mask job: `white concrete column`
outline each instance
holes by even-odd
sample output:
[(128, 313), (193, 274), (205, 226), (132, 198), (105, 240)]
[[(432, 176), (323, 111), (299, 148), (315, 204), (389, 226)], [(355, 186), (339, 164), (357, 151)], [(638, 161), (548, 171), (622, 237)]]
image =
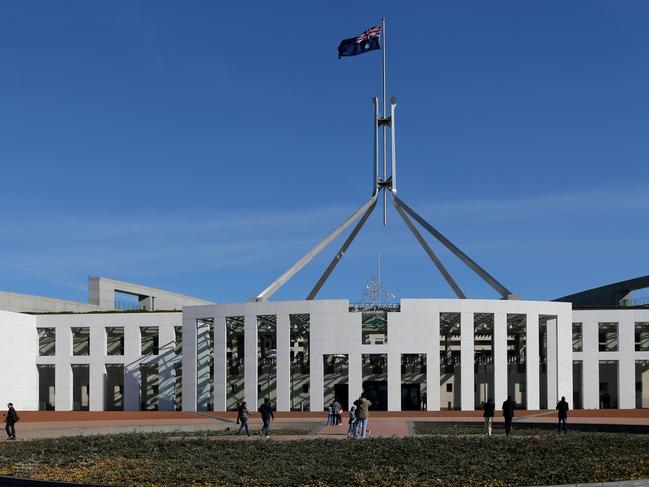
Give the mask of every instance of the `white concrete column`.
[(291, 387), (290, 348), (290, 319), (288, 314), (279, 314), (277, 317), (276, 342), (277, 347), (276, 352), (277, 362), (276, 364), (277, 404), (273, 406), (279, 411), (290, 411), (291, 397)]
[(539, 315), (536, 313), (528, 313), (526, 317), (526, 401), (528, 410), (538, 410), (540, 407), (540, 373), (539, 362), (540, 358), (539, 349)]
[(387, 360), (388, 368), (387, 372), (388, 392), (388, 411), (401, 411), (401, 354), (399, 353), (391, 352), (387, 354)]
[(126, 364), (124, 368), (124, 411), (138, 411), (141, 409), (140, 400), (140, 361)]
[(636, 401), (635, 394), (635, 324), (633, 320), (619, 321), (618, 327), (619, 345), (618, 384), (619, 382), (619, 409), (634, 409)]
[(461, 352), (460, 388), (461, 386), (460, 396), (461, 410), (466, 411), (470, 411), (475, 410), (475, 380), (474, 365), (475, 361), (474, 350), (474, 328), (473, 313), (463, 311), (460, 315), (460, 344)]
[(89, 385), (89, 411), (104, 411), (105, 395), (106, 373), (105, 365), (106, 351), (106, 338), (105, 327), (101, 326), (92, 326), (90, 329), (90, 348)]
[(124, 349), (125, 356), (124, 375), (124, 410), (129, 411), (136, 411), (140, 410), (140, 372), (139, 368), (141, 361), (140, 348), (141, 350), (141, 340), (139, 326), (132, 326), (124, 326)]
[(225, 316), (216, 316), (214, 319), (214, 395), (213, 402), (215, 411), (226, 411), (227, 407), (227, 333)]
[(258, 342), (258, 327), (256, 315), (250, 315), (246, 314), (244, 318), (244, 377), (244, 397), (250, 410), (256, 410), (258, 398), (258, 359), (257, 354)]
[(197, 395), (197, 370), (196, 366), (197, 356), (197, 335), (196, 322), (193, 317), (187, 316), (183, 312), (182, 337), (183, 344), (182, 349), (182, 386), (183, 390), (182, 399), (182, 411), (196, 411), (197, 407), (196, 399)]
[[(362, 392), (362, 355), (359, 353), (353, 353), (348, 355), (349, 384), (348, 393), (349, 404), (344, 408), (348, 411), (355, 400), (359, 398)], [(388, 374), (390, 370), (390, 364), (388, 361)], [(388, 393), (389, 395), (390, 387), (388, 383)]]
[(591, 320), (584, 320), (582, 324), (583, 342), (583, 409), (599, 409), (599, 348), (598, 322)]
[[(324, 411), (324, 360), (322, 350), (320, 346), (316, 345), (317, 342), (311, 341), (310, 360), (310, 410), (318, 412)], [(350, 384), (350, 395), (351, 393), (351, 382)]]
[(565, 396), (567, 401), (571, 402), (573, 391), (573, 380), (572, 376), (573, 372), (572, 349), (572, 309), (571, 304), (565, 304), (563, 308), (558, 315), (556, 324), (557, 346), (557, 370), (559, 371), (556, 378), (556, 401)]
[(105, 399), (106, 369), (105, 365), (102, 361), (96, 360), (98, 361), (91, 361), (89, 368), (89, 411), (103, 411), (105, 407)]
[(60, 411), (68, 411), (72, 410), (72, 372), (70, 364), (70, 358), (72, 354), (72, 339), (71, 328), (68, 326), (58, 326), (54, 329), (56, 334), (55, 339), (56, 360), (55, 367), (55, 410)]
[(175, 335), (173, 325), (162, 325), (158, 327), (159, 350), (158, 369), (158, 407), (160, 411), (172, 411), (176, 408), (174, 406), (175, 392), (175, 380), (174, 365), (176, 361), (175, 350)]
[(440, 411), (440, 319), (439, 312), (435, 312), (428, 316), (429, 326), (432, 326), (431, 337), (431, 342), (427, 344), (427, 358), (426, 356), (427, 370), (426, 378), (427, 384), (427, 411)]
[(497, 409), (501, 409), (501, 405), (507, 398), (507, 317), (506, 313), (496, 312), (494, 316), (494, 349), (493, 353), (494, 357), (494, 401)]

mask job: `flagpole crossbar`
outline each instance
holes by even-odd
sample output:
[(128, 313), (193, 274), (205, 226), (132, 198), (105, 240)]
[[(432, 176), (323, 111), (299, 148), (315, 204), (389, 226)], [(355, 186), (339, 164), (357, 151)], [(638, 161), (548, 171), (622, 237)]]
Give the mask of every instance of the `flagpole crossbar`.
[[(345, 254), (373, 212), (378, 202), (380, 193), (383, 193), (383, 225), (387, 225), (387, 195), (391, 193), (393, 206), (417, 241), (432, 261), (437, 269), (459, 299), (467, 299), (464, 293), (412, 221), (416, 222), (505, 299), (518, 299), (515, 295), (492, 276), (397, 196), (396, 179), (396, 145), (395, 120), (396, 98), (390, 97), (388, 113), (386, 73), (386, 20), (382, 19), (380, 31), (382, 38), (381, 46), (371, 43), (358, 46), (356, 37), (344, 40), (339, 47), (339, 56), (355, 55), (375, 49), (382, 49), (382, 92), (382, 113), (379, 112), (379, 97), (371, 98), (374, 106), (373, 123), (374, 142), (373, 173), (373, 185), (370, 199), (258, 295), (255, 301), (264, 301), (268, 299), (337, 238), (342, 232), (355, 223), (354, 227), (306, 298), (308, 300), (314, 299)], [(378, 26), (362, 35), (378, 37)], [(388, 129), (390, 133), (390, 174), (388, 174)], [(379, 175), (379, 156), (382, 155), (383, 174)], [(379, 130), (382, 132), (382, 144), (380, 144)]]

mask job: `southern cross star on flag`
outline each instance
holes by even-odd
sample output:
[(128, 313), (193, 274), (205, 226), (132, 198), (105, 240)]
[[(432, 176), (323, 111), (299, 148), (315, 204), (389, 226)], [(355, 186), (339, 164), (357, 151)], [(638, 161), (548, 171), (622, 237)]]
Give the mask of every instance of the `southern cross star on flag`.
[(381, 26), (377, 25), (368, 29), (359, 36), (343, 40), (338, 47), (338, 57), (339, 59), (344, 56), (353, 56), (374, 50), (380, 49), (380, 38)]

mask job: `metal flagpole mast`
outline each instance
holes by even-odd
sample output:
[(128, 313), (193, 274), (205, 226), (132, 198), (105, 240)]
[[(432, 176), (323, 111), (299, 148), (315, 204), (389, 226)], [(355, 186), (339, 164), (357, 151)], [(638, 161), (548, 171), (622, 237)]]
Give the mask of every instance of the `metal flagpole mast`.
[[(386, 130), (387, 102), (386, 61), (386, 18), (382, 18), (381, 25), (381, 33), (383, 40), (381, 47), (382, 53), (382, 77), (383, 99), (383, 108), (382, 115), (383, 121), (382, 125), (383, 137), (383, 181), (387, 181), (387, 134)], [(385, 227), (387, 224), (387, 194), (384, 190), (383, 197), (383, 207), (384, 211), (383, 216), (383, 223)]]

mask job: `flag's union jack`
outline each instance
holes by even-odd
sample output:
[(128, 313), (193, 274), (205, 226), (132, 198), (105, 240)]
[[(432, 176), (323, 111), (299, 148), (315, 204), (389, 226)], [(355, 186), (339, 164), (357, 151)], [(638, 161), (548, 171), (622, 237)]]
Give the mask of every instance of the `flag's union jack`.
[(356, 38), (356, 42), (359, 43), (366, 41), (373, 37), (375, 38), (379, 38), (381, 29), (381, 25), (378, 25), (370, 28), (366, 31)]
[(338, 52), (339, 58), (346, 56), (353, 56), (374, 50), (380, 49), (380, 42), (381, 24), (368, 29), (357, 37), (345, 39), (341, 42), (338, 48)]

